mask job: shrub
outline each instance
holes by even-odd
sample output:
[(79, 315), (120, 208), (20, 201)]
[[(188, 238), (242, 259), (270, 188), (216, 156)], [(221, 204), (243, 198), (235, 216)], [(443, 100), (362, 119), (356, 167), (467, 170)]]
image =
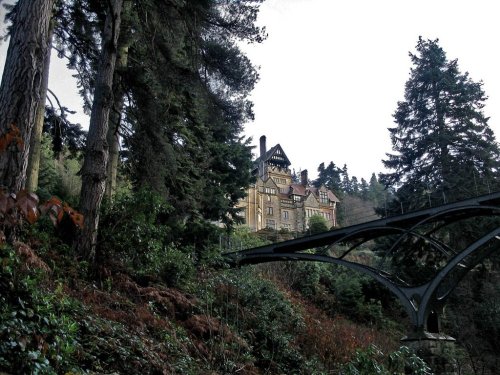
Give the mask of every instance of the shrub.
[(340, 372), (343, 375), (388, 375), (403, 374), (424, 375), (431, 374), (430, 368), (426, 365), (424, 361), (415, 354), (407, 347), (403, 346), (398, 350), (392, 353), (388, 356), (384, 356), (384, 353), (375, 346), (372, 345), (366, 349), (357, 351), (354, 359), (349, 363), (343, 366)]
[(249, 353), (241, 349), (240, 356), (255, 358), (256, 366), (271, 373), (299, 373), (304, 364), (304, 360), (299, 351), (294, 345), (297, 333), (303, 328), (303, 320), (301, 315), (294, 307), (288, 298), (271, 282), (262, 278), (252, 267), (236, 270), (229, 270), (212, 279), (204, 286), (208, 289), (199, 290), (200, 298), (204, 300), (213, 312), (213, 315), (218, 316), (244, 339), (253, 344)]
[(316, 234), (328, 231), (329, 229), (328, 223), (327, 220), (323, 217), (319, 215), (312, 215), (309, 219), (308, 230), (308, 234)]
[(117, 197), (113, 203), (107, 202), (104, 206), (100, 225), (99, 254), (104, 257), (116, 257), (133, 270), (150, 267), (152, 261), (158, 259), (157, 254), (166, 251), (167, 247), (171, 242), (171, 232), (166, 223), (169, 214), (172, 210), (171, 206), (158, 195), (151, 191), (143, 190), (134, 194), (129, 194)]
[(4, 246), (0, 251), (0, 288), (3, 292), (0, 296), (0, 369), (9, 372), (14, 369), (20, 373), (40, 374), (64, 372), (71, 370), (76, 366), (75, 354), (78, 347), (77, 335), (78, 325), (71, 312), (77, 308), (76, 302), (64, 295), (61, 285), (53, 291), (43, 287), (43, 279), (42, 275), (20, 272), (21, 263), (11, 247)]

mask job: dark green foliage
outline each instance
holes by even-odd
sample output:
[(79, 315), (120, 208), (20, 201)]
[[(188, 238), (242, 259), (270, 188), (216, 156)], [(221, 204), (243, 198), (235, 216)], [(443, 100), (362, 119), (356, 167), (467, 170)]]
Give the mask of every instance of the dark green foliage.
[(327, 220), (322, 216), (318, 215), (314, 215), (309, 218), (308, 229), (307, 233), (313, 235), (311, 234), (316, 234), (328, 231), (329, 229)]
[(470, 272), (459, 285), (449, 300), (446, 312), (443, 318), (444, 329), (456, 338), (462, 348), (466, 351), (467, 361), (461, 361), (469, 364), (476, 373), (495, 374), (498, 370), (499, 363), (500, 317), (499, 311), (500, 289), (499, 285), (500, 275), (497, 268), (493, 267), (491, 262), (487, 261)]
[[(192, 374), (203, 372), (202, 366), (191, 357), (186, 348), (191, 342), (187, 332), (173, 323), (161, 325), (149, 334), (146, 329), (140, 330), (141, 325), (155, 323), (153, 315), (148, 310), (138, 309), (144, 315), (138, 316), (130, 315), (136, 320), (127, 324), (115, 321), (127, 315), (127, 309), (134, 307), (133, 303), (114, 291), (108, 295), (90, 285), (87, 290), (73, 290), (79, 297), (97, 295), (99, 300), (97, 308), (91, 298), (87, 306), (68, 296), (68, 274), (61, 273), (62, 281), (53, 289), (47, 276), (37, 275), (23, 270), (22, 263), (10, 248), (0, 248), (0, 286), (2, 290), (0, 297), (0, 372), (26, 374), (56, 374), (98, 372), (115, 372), (131, 374), (160, 373), (166, 368), (173, 372), (177, 371)], [(68, 272), (75, 263), (74, 258), (71, 263), (66, 264), (63, 271)], [(115, 305), (112, 310), (105, 304), (111, 300)], [(75, 280), (73, 273), (71, 283), (77, 283), (82, 280)], [(62, 266), (60, 258), (57, 267)]]
[(341, 184), (342, 190), (345, 194), (349, 194), (353, 193), (353, 191), (350, 177), (349, 176), (348, 168), (346, 164), (345, 163), (340, 173), (341, 175)]
[(228, 271), (213, 281), (215, 289), (220, 291), (215, 296), (214, 307), (222, 318), (228, 319), (228, 323), (244, 338), (252, 343), (250, 355), (255, 358), (257, 366), (271, 373), (300, 373), (304, 363), (303, 358), (298, 349), (293, 344), (294, 339), (303, 325), (302, 318), (300, 314), (283, 294), (272, 282), (264, 279), (250, 267), (240, 270)]
[(348, 271), (339, 272), (332, 281), (332, 285), (330, 285), (342, 309), (347, 315), (351, 316), (359, 311), (364, 301), (363, 300), (362, 286), (361, 282), (362, 280), (359, 276), (355, 275)]
[(354, 359), (349, 363), (343, 366), (340, 372), (343, 375), (384, 375), (403, 374), (424, 375), (431, 374), (431, 370), (422, 359), (417, 356), (407, 347), (403, 346), (396, 351), (385, 356), (381, 350), (374, 346), (370, 346), (367, 350), (358, 350)]
[(99, 46), (102, 28), (103, 28), (105, 16), (104, 12), (106, 4), (101, 2), (90, 0), (83, 1), (57, 1), (54, 13), (54, 47), (58, 52), (59, 57), (64, 57), (68, 59), (68, 66), (78, 72), (76, 76), (80, 93), (84, 101), (84, 107), (89, 113), (92, 105), (94, 84), (97, 70), (97, 62), (100, 49)]
[(364, 178), (361, 178), (361, 181), (359, 185), (359, 193), (360, 197), (364, 200), (366, 200), (370, 199), (370, 189), (368, 184)]
[[(500, 152), (493, 133), (482, 110), (486, 99), (481, 83), (472, 82), (467, 73), (463, 74), (459, 71), (457, 60), (448, 61), (445, 52), (436, 41), (420, 39), (416, 46), (417, 54), (410, 54), (413, 65), (405, 89), (405, 100), (398, 103), (394, 118), (396, 126), (389, 129), (394, 151), (383, 164), (393, 172), (380, 175), (382, 182), (394, 192), (393, 199), (387, 201), (378, 212), (387, 215), (400, 214), (431, 206), (439, 205), (494, 191), (499, 185)], [(408, 249), (402, 259), (394, 259), (400, 267), (406, 265), (405, 270), (412, 272), (411, 278), (420, 277), (420, 281), (442, 266), (442, 259), (433, 255), (422, 241), (409, 239), (403, 246)], [(482, 230), (483, 224), (478, 222), (469, 222), (459, 226), (451, 227), (443, 237), (449, 236), (446, 241), (449, 246), (461, 248), (470, 240), (466, 234)]]
[[(248, 96), (258, 77), (256, 70), (237, 45), (235, 41), (260, 42), (265, 38), (264, 30), (254, 25), (261, 0), (225, 1), (180, 2), (172, 0), (161, 2), (153, 1), (129, 2), (124, 12), (119, 44), (127, 47), (128, 63), (116, 71), (114, 84), (121, 84), (114, 92), (125, 93), (126, 99), (118, 132), (124, 137), (123, 170), (128, 174), (136, 192), (146, 187), (160, 194), (171, 204), (170, 221), (198, 223), (203, 220), (221, 221), (229, 226), (240, 219), (233, 206), (245, 193), (245, 188), (250, 183), (251, 149), (249, 141), (241, 138), (243, 124), (253, 117), (252, 106)], [(69, 65), (77, 70), (80, 88), (88, 110), (93, 93), (100, 39), (107, 6), (101, 2), (87, 0), (82, 2), (59, 2), (56, 11), (55, 41), (58, 51), (69, 58)]]
[(386, 315), (388, 311), (396, 302), (392, 294), (378, 285), (378, 283), (356, 272), (340, 266), (316, 262), (296, 261), (275, 266), (276, 272), (283, 278), (285, 283), (301, 293), (305, 298), (324, 310), (331, 315), (340, 314), (346, 316), (355, 321), (387, 329), (393, 328), (394, 324)]
[[(244, 194), (244, 188), (250, 183), (251, 150), (248, 142), (240, 139), (243, 123), (254, 116), (247, 97), (258, 77), (255, 69), (234, 43), (235, 38), (259, 41), (263, 33), (252, 24), (258, 9), (258, 2), (247, 1), (236, 4), (232, 2), (215, 3), (210, 1), (201, 3), (186, 3), (181, 6), (168, 2), (161, 4), (148, 2), (137, 9), (137, 38), (140, 42), (132, 44), (129, 51), (130, 61), (128, 72), (124, 77), (133, 98), (127, 116), (132, 131), (125, 143), (130, 151), (128, 159), (135, 187), (148, 186), (166, 197), (174, 208), (173, 214), (182, 220), (187, 217), (202, 215), (205, 219), (220, 220), (229, 225), (238, 217), (232, 207)], [(154, 49), (149, 47), (149, 41), (155, 45)]]
[[(425, 40), (420, 38), (416, 46), (417, 54), (409, 54), (413, 65), (405, 89), (405, 98), (398, 105), (394, 115), (396, 126), (389, 129), (394, 152), (383, 162), (392, 172), (380, 175), (382, 182), (395, 193), (379, 212), (386, 215), (393, 215), (427, 207), (431, 207), (499, 190), (499, 148), (483, 110), (487, 98), (483, 90), (482, 82), (473, 82), (467, 74), (460, 73), (457, 60), (449, 61), (437, 40)], [(449, 319), (446, 332), (459, 339), (468, 352), (473, 372), (492, 373), (498, 368), (498, 360), (490, 354), (498, 349), (490, 343), (488, 338), (496, 335), (497, 321), (489, 314), (497, 308), (487, 303), (494, 300), (497, 293), (490, 280), (495, 267), (479, 267), (471, 272), (457, 288), (449, 303), (446, 315)], [(429, 246), (420, 240), (408, 238), (399, 245), (406, 250), (390, 258), (399, 276), (415, 284), (423, 283), (444, 266), (446, 259), (443, 255), (430, 251)], [(462, 250), (482, 233), (497, 227), (498, 223), (482, 219), (474, 219), (449, 226), (437, 237), (455, 250)], [(481, 252), (491, 250), (490, 246), (485, 246), (470, 259), (471, 264), (481, 258)]]
[(318, 168), (318, 178), (313, 182), (314, 186), (319, 187), (324, 185), (331, 190), (340, 198), (343, 192), (342, 188), (341, 179), (341, 175), (342, 171), (332, 162), (330, 162), (326, 169), (324, 163), (321, 163)]
[(83, 356), (80, 360), (83, 367), (97, 372), (112, 371), (116, 373), (129, 374), (159, 373), (166, 368), (173, 372), (196, 374), (200, 367), (183, 346), (182, 342), (190, 342), (186, 332), (180, 328), (171, 331), (157, 330), (154, 336), (162, 337), (156, 343), (156, 347), (151, 346), (152, 339), (145, 340), (144, 336), (132, 330), (126, 325), (95, 316), (85, 316), (80, 324), (81, 344)]
[(476, 83), (469, 78), (468, 73), (463, 74), (459, 71), (457, 60), (448, 61), (444, 51), (436, 41), (420, 39), (416, 46), (417, 54), (410, 54), (413, 65), (405, 89), (405, 99), (399, 103), (394, 116), (396, 126), (389, 129), (394, 152), (384, 161), (384, 165), (393, 172), (380, 175), (386, 187), (397, 188), (397, 203), (390, 209), (395, 212), (406, 212), (431, 205), (434, 206), (498, 190), (499, 151), (494, 135), (482, 110), (486, 99), (482, 82)]
[(67, 118), (67, 113), (73, 113), (65, 107), (62, 107), (60, 111), (56, 111), (54, 107), (46, 106), (43, 130), (44, 133), (50, 134), (52, 141), (52, 148), (57, 158), (64, 149), (69, 150), (74, 155), (79, 151), (83, 150), (85, 143), (87, 132), (81, 128), (81, 124), (72, 124)]
[(376, 177), (375, 173), (373, 173), (370, 179), (369, 184), (368, 190), (367, 199), (371, 200), (378, 207), (384, 207), (387, 198), (388, 192), (384, 191), (384, 187)]
[(2, 292), (0, 296), (0, 370), (9, 373), (14, 369), (19, 373), (42, 374), (51, 374), (64, 372), (77, 367), (75, 355), (78, 345), (77, 337), (78, 325), (71, 314), (78, 305), (62, 293), (61, 289), (57, 289), (53, 292), (43, 285), (43, 277), (24, 273), (20, 269), (20, 263), (18, 257), (11, 248), (4, 245), (0, 249), (0, 288)]
[(189, 280), (193, 273), (193, 258), (192, 249), (184, 246), (180, 251), (175, 237), (181, 238), (181, 228), (176, 228), (177, 236), (174, 236), (172, 226), (176, 224), (169, 221), (171, 206), (159, 195), (146, 190), (142, 190), (136, 194), (117, 197), (113, 204), (104, 211), (101, 221), (101, 227), (98, 254), (104, 259), (113, 258), (122, 262), (137, 276), (150, 275), (156, 278), (162, 279), (171, 285), (179, 285)]
[(337, 206), (337, 222), (342, 226), (348, 226), (372, 220), (378, 219), (381, 212), (375, 207), (385, 207), (387, 192), (384, 191), (384, 187), (377, 179), (374, 173), (373, 173), (369, 183), (363, 178), (359, 181), (355, 175), (350, 178), (347, 165), (340, 169), (331, 161), (327, 168), (323, 162), (318, 166), (318, 177), (313, 183), (314, 186), (319, 187), (323, 185), (335, 193), (340, 200)]
[(321, 284), (320, 283), (321, 278), (325, 271), (325, 265), (318, 262), (292, 262), (289, 266), (289, 282), (292, 288), (301, 292), (306, 297), (311, 299), (319, 292)]
[(326, 285), (335, 295), (338, 303), (337, 307), (339, 311), (352, 319), (361, 323), (372, 325), (387, 332), (397, 329), (401, 329), (401, 317), (403, 313), (403, 309), (393, 294), (379, 283), (371, 278), (355, 272), (343, 268), (339, 266), (330, 267), (330, 274)]
[(56, 157), (51, 144), (52, 140), (49, 135), (43, 133), (41, 143), (39, 181), (39, 185), (36, 193), (39, 197), (41, 202), (47, 201), (51, 196), (56, 196), (73, 207), (76, 207), (78, 203), (77, 199), (81, 185), (81, 180), (77, 175), (81, 165), (77, 157), (73, 157), (69, 152), (63, 152)]

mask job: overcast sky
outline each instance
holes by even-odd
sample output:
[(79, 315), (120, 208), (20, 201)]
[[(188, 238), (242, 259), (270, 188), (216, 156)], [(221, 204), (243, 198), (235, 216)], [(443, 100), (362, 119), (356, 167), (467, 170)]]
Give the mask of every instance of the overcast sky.
[[(408, 52), (413, 51), (420, 35), (428, 39), (438, 38), (449, 59), (457, 59), (462, 72), (468, 71), (474, 81), (484, 80), (484, 91), (489, 97), (485, 109), (486, 115), (491, 117), (489, 124), (498, 136), (500, 132), (500, 80), (499, 41), (500, 29), (496, 1), (486, 0), (467, 1), (463, 0), (352, 0), (348, 1), (328, 0), (266, 0), (262, 6), (258, 23), (266, 26), (269, 36), (264, 43), (245, 47), (245, 51), (253, 62), (260, 67), (261, 78), (252, 95), (255, 106), (255, 121), (246, 125), (245, 135), (253, 138), (256, 146), (261, 135), (266, 135), (268, 148), (280, 143), (295, 169), (308, 169), (311, 177), (315, 177), (318, 164), (332, 161), (340, 167), (347, 163), (351, 176), (369, 179), (372, 173), (384, 171), (381, 161), (391, 149), (388, 128), (393, 126), (392, 116), (398, 101), (403, 99), (404, 85), (408, 78), (411, 65)], [(51, 67), (50, 86), (68, 107), (78, 109), (82, 101), (72, 93), (76, 90), (64, 63), (53, 57)], [(0, 74), (2, 69), (6, 51), (5, 44), (0, 47)], [(88, 127), (88, 119), (80, 115), (77, 120)]]
[(259, 24), (266, 25), (269, 37), (263, 44), (250, 46), (247, 52), (252, 61), (259, 66), (261, 79), (253, 93), (256, 120), (246, 126), (246, 134), (253, 137), (255, 145), (262, 134), (267, 136), (268, 147), (280, 143), (295, 169), (307, 169), (314, 177), (319, 163), (332, 161), (340, 167), (346, 162), (351, 175), (368, 179), (372, 172), (381, 172), (383, 168), (381, 161), (391, 149), (388, 128), (394, 126), (392, 117), (398, 101), (403, 99), (404, 85), (408, 78), (411, 65), (408, 51), (414, 51), (419, 35), (428, 39), (438, 38), (449, 59), (457, 58), (462, 72), (468, 71), (473, 80), (484, 80), (484, 90), (489, 97), (484, 112), (491, 117), (489, 124), (498, 136), (500, 132), (500, 73), (499, 48), (500, 24), (498, 20), (497, 1), (429, 0), (410, 1), (404, 0), (352, 0), (348, 1), (326, 0), (267, 0), (261, 7)]

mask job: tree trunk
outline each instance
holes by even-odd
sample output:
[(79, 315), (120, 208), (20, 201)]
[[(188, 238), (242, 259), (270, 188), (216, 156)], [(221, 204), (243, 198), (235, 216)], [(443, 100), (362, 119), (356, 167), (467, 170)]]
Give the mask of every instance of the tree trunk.
[(36, 120), (38, 108), (41, 102), (40, 97), (44, 74), (44, 63), (49, 45), (49, 28), (54, 0), (20, 0), (16, 5), (16, 11), (11, 32), (9, 46), (0, 89), (0, 136), (3, 141), (13, 139), (7, 135), (20, 136), (9, 142), (3, 142), (0, 151), (0, 187), (5, 187), (8, 191), (17, 192), (25, 187), (31, 135)]
[(105, 190), (106, 168), (108, 157), (108, 146), (106, 140), (110, 110), (113, 102), (112, 86), (117, 54), (117, 42), (119, 37), (123, 0), (114, 0), (110, 3), (113, 8), (108, 10), (103, 37), (99, 67), (96, 80), (93, 103), (92, 107), (84, 161), (81, 172), (82, 180), (82, 188), (80, 198), (80, 210), (84, 217), (84, 226), (76, 241), (75, 246), (80, 256), (91, 261), (94, 261), (99, 219), (99, 211)]
[[(117, 175), (119, 160), (119, 154), (120, 138), (119, 131), (123, 108), (124, 100), (123, 101), (124, 91), (121, 82), (121, 78), (117, 71), (127, 68), (128, 58), (128, 52), (132, 39), (130, 35), (124, 36), (125, 33), (121, 32), (122, 37), (119, 40), (115, 73), (113, 86), (114, 88), (114, 102), (112, 111), (110, 115), (110, 123), (107, 134), (107, 140), (109, 148), (109, 157), (107, 165), (107, 174), (105, 190), (105, 196), (111, 201), (113, 196), (116, 192)], [(128, 19), (132, 1), (124, 0), (122, 20)], [(122, 28), (128, 26), (124, 25)]]
[(113, 111), (110, 116), (110, 124), (107, 135), (107, 140), (109, 147), (109, 159), (107, 165), (107, 174), (105, 192), (107, 199), (111, 201), (116, 191), (117, 174), (119, 158), (119, 148), (120, 140), (119, 129), (120, 125), (123, 100), (117, 96), (115, 98)]
[(44, 121), (46, 97), (48, 86), (50, 66), (51, 47), (53, 35), (53, 25), (51, 22), (48, 38), (49, 42), (44, 61), (44, 66), (41, 89), (40, 90), (40, 102), (37, 110), (36, 121), (32, 133), (30, 143), (30, 150), (27, 169), (27, 176), (26, 189), (31, 192), (35, 192), (38, 187), (38, 180), (40, 165), (41, 141)]

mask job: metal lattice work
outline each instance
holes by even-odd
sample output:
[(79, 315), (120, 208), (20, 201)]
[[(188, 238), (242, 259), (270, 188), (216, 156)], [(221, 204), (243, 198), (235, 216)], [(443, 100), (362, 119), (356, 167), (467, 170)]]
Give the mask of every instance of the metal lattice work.
[[(416, 332), (438, 332), (437, 316), (451, 293), (458, 283), (468, 272), (500, 246), (500, 192), (458, 202), (343, 228), (319, 234), (265, 246), (224, 254), (231, 266), (236, 266), (286, 260), (316, 261), (341, 265), (370, 276), (382, 284), (394, 293), (407, 311)], [(377, 240), (379, 260), (376, 264), (363, 264), (355, 254), (362, 245), (371, 240)]]

